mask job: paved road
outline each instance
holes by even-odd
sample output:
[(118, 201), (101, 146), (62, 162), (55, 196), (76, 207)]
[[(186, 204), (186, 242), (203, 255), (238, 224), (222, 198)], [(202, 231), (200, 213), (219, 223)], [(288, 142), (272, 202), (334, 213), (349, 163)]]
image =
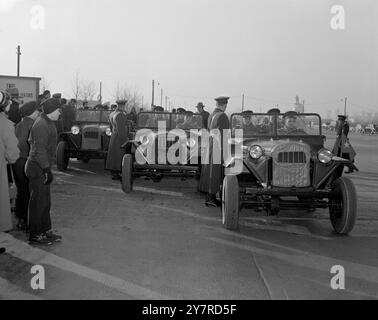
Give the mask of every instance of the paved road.
[[(52, 213), (54, 226), (64, 237), (64, 242), (49, 248), (32, 248), (25, 241), (23, 233), (0, 234), (0, 246), (7, 246), (8, 253), (0, 257), (0, 298), (17, 299), (269, 299), (378, 299), (378, 199), (378, 137), (354, 135), (351, 140), (359, 155), (357, 164), (361, 171), (352, 177), (359, 192), (359, 219), (352, 235), (348, 237), (334, 236), (326, 210), (319, 210), (310, 216), (301, 212), (285, 211), (277, 218), (268, 218), (262, 214), (245, 210), (242, 214), (240, 233), (230, 232), (221, 228), (220, 210), (205, 208), (202, 196), (196, 193), (196, 180), (167, 179), (158, 184), (142, 179), (137, 180), (137, 190), (131, 195), (123, 194), (118, 183), (112, 182), (104, 171), (102, 161), (93, 161), (88, 164), (73, 162), (66, 173), (56, 173), (56, 180), (53, 186), (53, 206)], [(346, 290), (333, 291), (330, 286), (331, 268), (335, 265), (344, 266), (346, 274)], [(33, 265), (43, 265), (46, 276), (46, 290), (32, 291), (30, 284), (32, 276), (30, 272)]]

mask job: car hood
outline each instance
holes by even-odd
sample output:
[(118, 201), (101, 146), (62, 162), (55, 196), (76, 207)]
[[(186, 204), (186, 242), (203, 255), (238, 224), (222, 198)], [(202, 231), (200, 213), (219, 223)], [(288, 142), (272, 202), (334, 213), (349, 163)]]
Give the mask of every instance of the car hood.
[(254, 145), (258, 145), (262, 147), (265, 151), (266, 154), (270, 154), (275, 147), (282, 144), (291, 142), (294, 144), (302, 143), (309, 147), (310, 147), (310, 145), (301, 140), (295, 141), (288, 139), (281, 139), (277, 140), (271, 139), (245, 139), (243, 143), (243, 146), (247, 147), (247, 148)]

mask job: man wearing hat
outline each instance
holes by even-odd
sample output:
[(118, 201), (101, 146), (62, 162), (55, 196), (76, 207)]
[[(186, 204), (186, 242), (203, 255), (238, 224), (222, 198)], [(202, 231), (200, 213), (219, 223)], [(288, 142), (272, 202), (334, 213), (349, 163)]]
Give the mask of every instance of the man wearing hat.
[(22, 118), (21, 122), (17, 124), (15, 132), (18, 139), (18, 147), (20, 150), (20, 156), (16, 163), (12, 167), (17, 188), (16, 209), (16, 216), (19, 221), (18, 228), (27, 231), (28, 219), (28, 207), (30, 195), (29, 191), (28, 180), (25, 174), (25, 167), (27, 159), (29, 155), (30, 148), (28, 140), (31, 129), (39, 114), (37, 102), (33, 101), (25, 104), (20, 107), (20, 111)]
[(193, 115), (194, 117), (194, 113), (190, 111), (186, 111), (185, 114), (184, 121), (183, 123), (179, 123), (176, 127), (177, 129), (188, 130), (198, 127), (198, 125), (194, 120)]
[(285, 123), (283, 128), (278, 131), (279, 136), (280, 135), (306, 135), (307, 133), (302, 129), (297, 127), (297, 123), (298, 113), (294, 111), (290, 111), (286, 113), (285, 113), (283, 117)]
[[(162, 113), (164, 112), (164, 108), (160, 106), (154, 106), (153, 108), (153, 112), (156, 114), (149, 115), (149, 116), (146, 122), (146, 127), (149, 128), (157, 128), (159, 123), (159, 118), (158, 113)], [(165, 119), (161, 119), (161, 116), (160, 119), (161, 120), (163, 121)]]
[(210, 114), (210, 113), (204, 110), (205, 107), (203, 103), (201, 102), (199, 102), (196, 107), (198, 112), (202, 117), (203, 124), (201, 128), (208, 129), (208, 121)]
[(26, 163), (25, 172), (29, 182), (30, 199), (29, 204), (29, 232), (30, 230), (29, 240), (31, 244), (40, 245), (50, 245), (55, 242), (59, 242), (63, 239), (51, 231), (52, 226), (50, 214), (51, 202), (51, 197), (50, 186), (53, 181), (52, 167), (55, 162), (55, 155), (57, 140), (57, 132), (54, 122), (58, 120), (60, 116), (60, 99), (50, 98), (42, 103), (42, 112), (35, 121), (30, 131), (29, 139), (30, 151), (28, 159)]
[(242, 113), (243, 119), (243, 134), (246, 135), (251, 135), (256, 134), (259, 132), (258, 128), (254, 125), (252, 121), (253, 111), (245, 111)]
[(177, 116), (175, 117), (175, 121), (176, 127), (181, 124), (183, 124), (185, 116), (186, 109), (185, 111), (185, 109), (180, 107), (181, 108), (178, 108), (176, 112)]
[(277, 115), (281, 114), (281, 110), (277, 108), (272, 108), (274, 109), (270, 109), (267, 113), (271, 115)]
[(118, 100), (117, 103), (117, 107), (115, 111), (111, 113), (109, 119), (110, 127), (112, 131), (112, 135), (110, 140), (106, 163), (106, 169), (110, 171), (112, 176), (112, 180), (121, 180), (122, 161), (124, 154), (123, 150), (120, 148), (128, 141), (129, 131), (127, 116), (125, 111), (127, 100)]
[[(220, 97), (215, 99), (216, 103), (216, 108), (212, 114), (209, 118), (209, 122), (208, 126), (210, 131), (213, 130), (220, 130), (220, 140), (216, 139), (216, 137), (210, 138), (209, 153), (209, 158), (210, 162), (209, 166), (205, 170), (205, 174), (209, 176), (206, 177), (201, 177), (208, 180), (208, 194), (206, 202), (206, 206), (218, 207), (222, 204), (217, 198), (217, 193), (220, 192), (220, 188), (224, 177), (223, 166), (222, 164), (224, 160), (223, 153), (223, 130), (229, 129), (230, 127), (229, 119), (225, 113), (228, 105), (229, 97)], [(214, 153), (213, 146), (220, 149), (215, 151), (221, 153), (221, 163), (216, 163), (217, 159), (214, 157)], [(206, 181), (204, 184), (206, 185)]]
[[(348, 136), (350, 128), (347, 120), (347, 116), (343, 115), (339, 115), (338, 120), (336, 126), (336, 130), (337, 138), (332, 152), (335, 155), (349, 160), (353, 163), (356, 156), (356, 153), (349, 141)], [(350, 165), (347, 173), (352, 173), (354, 170), (359, 171), (354, 165)]]

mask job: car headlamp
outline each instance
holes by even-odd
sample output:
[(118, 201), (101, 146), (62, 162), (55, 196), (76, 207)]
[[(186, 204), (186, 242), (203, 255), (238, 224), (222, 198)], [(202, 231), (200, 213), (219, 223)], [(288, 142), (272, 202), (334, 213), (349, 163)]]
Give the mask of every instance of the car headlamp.
[(261, 158), (264, 154), (264, 151), (262, 147), (258, 145), (254, 145), (250, 147), (249, 152), (250, 155), (252, 159), (257, 160)]
[(106, 128), (105, 133), (109, 138), (112, 134), (112, 132), (111, 128), (107, 127), (109, 128)]
[(80, 132), (80, 128), (77, 126), (73, 126), (71, 129), (71, 133), (74, 135), (78, 135)]
[(318, 152), (318, 159), (321, 163), (326, 164), (330, 163), (332, 161), (333, 155), (331, 151), (326, 149), (323, 149)]
[(150, 140), (149, 136), (141, 136), (139, 142), (140, 140), (140, 143), (144, 146), (149, 144)]
[(193, 148), (196, 144), (196, 143), (195, 139), (191, 138), (186, 142), (186, 143), (189, 148)]

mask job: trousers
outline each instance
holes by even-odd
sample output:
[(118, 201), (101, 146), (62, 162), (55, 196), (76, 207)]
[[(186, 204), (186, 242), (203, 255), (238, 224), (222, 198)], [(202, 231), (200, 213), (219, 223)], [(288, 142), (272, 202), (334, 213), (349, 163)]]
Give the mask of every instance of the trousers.
[(29, 222), (30, 238), (33, 238), (51, 230), (51, 219), (50, 215), (51, 203), (51, 194), (50, 185), (44, 185), (45, 176), (40, 166), (35, 162), (27, 159), (25, 170), (26, 175), (29, 180), (29, 189), (30, 193), (29, 208)]

